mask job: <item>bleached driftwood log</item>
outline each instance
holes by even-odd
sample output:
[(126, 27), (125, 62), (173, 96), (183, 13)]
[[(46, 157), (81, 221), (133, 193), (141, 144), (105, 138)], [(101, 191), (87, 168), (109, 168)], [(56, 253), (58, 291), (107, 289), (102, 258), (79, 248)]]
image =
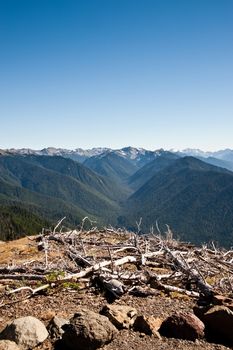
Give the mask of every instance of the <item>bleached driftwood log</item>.
[[(92, 229), (86, 232), (84, 229), (65, 232), (57, 232), (57, 226), (55, 229), (37, 237), (41, 241), (46, 240), (49, 246), (46, 252), (46, 257), (40, 253), (27, 263), (22, 263), (21, 259), (18, 267), (14, 260), (4, 266), (0, 266), (0, 275), (1, 283), (8, 285), (10, 280), (25, 280), (25, 286), (18, 288), (12, 282), (13, 288), (12, 293), (22, 293), (23, 297), (26, 290), (32, 295), (50, 287), (66, 288), (74, 283), (84, 288), (93, 287), (93, 279), (99, 279), (102, 283), (103, 287), (117, 297), (128, 292), (137, 295), (157, 295), (160, 290), (182, 293), (195, 298), (202, 296), (209, 300), (214, 293), (232, 293), (233, 279), (232, 275), (233, 269), (233, 253), (205, 247), (197, 247), (170, 239), (163, 238), (154, 234), (142, 236), (110, 228), (102, 230)], [(45, 284), (36, 289), (33, 280), (42, 280)], [(87, 282), (83, 286), (81, 281), (84, 277)], [(220, 278), (214, 280), (218, 274)], [(211, 285), (206, 282), (210, 281)]]
[[(86, 276), (94, 272), (99, 270), (104, 267), (108, 266), (112, 264), (112, 263), (111, 259), (110, 261), (103, 261), (92, 266), (86, 269), (75, 274), (71, 274), (63, 278), (66, 280), (72, 279), (73, 280), (81, 278)], [(123, 265), (127, 263), (135, 263), (137, 262), (137, 258), (133, 256), (126, 256), (113, 262), (114, 266), (119, 266)]]

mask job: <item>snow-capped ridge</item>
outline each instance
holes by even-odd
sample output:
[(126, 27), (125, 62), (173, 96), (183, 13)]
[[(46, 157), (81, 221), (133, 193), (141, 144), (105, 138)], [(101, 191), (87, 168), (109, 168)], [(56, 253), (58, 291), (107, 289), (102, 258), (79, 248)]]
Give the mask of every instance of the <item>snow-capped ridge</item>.
[(162, 155), (166, 152), (169, 153), (173, 153), (180, 156), (191, 156), (196, 157), (207, 158), (211, 157), (227, 161), (233, 162), (233, 150), (228, 148), (226, 149), (211, 152), (209, 151), (203, 151), (197, 148), (196, 149), (188, 148), (181, 150), (175, 148), (168, 150), (164, 150), (163, 148), (154, 150), (149, 150), (142, 148), (138, 148), (129, 146), (118, 149), (113, 149), (105, 147), (96, 147), (88, 149), (77, 148), (75, 149), (70, 149), (50, 147), (44, 148), (40, 150), (35, 150), (28, 148), (14, 149), (16, 148), (4, 149), (1, 150), (1, 154), (8, 154), (31, 155), (60, 156), (73, 159), (82, 163), (87, 159), (93, 157), (103, 157), (107, 155), (112, 153), (136, 163), (140, 164), (146, 162), (151, 161), (157, 157)]

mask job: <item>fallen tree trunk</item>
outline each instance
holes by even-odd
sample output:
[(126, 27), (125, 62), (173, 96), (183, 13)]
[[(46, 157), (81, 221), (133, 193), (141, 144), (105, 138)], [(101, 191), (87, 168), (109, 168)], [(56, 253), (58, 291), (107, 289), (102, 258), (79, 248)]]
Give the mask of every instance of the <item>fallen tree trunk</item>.
[(186, 266), (187, 265), (173, 253), (168, 247), (164, 246), (164, 249), (166, 252), (170, 257), (175, 264), (177, 268), (187, 276), (194, 282), (195, 282), (200, 291), (205, 297), (209, 298), (213, 296), (213, 291), (211, 286), (205, 282), (198, 272), (198, 271)]
[(86, 269), (75, 274), (71, 274), (63, 278), (62, 280), (77, 279), (84, 277), (92, 273), (101, 269), (102, 268), (113, 264), (114, 266), (118, 266), (123, 265), (127, 263), (135, 263), (137, 262), (137, 258), (133, 256), (127, 256), (112, 262), (111, 260), (109, 261), (104, 261), (96, 264)]

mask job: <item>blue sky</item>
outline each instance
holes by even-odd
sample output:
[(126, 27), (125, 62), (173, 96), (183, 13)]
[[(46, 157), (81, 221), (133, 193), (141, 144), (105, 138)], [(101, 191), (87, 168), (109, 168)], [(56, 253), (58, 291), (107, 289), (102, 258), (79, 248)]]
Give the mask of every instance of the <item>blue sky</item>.
[(38, 149), (49, 146), (70, 148), (104, 146), (117, 148), (129, 145), (154, 149), (162, 147), (167, 149), (172, 148), (198, 147), (207, 150), (233, 148), (233, 0), (59, 0), (0, 0), (0, 148), (27, 147)]

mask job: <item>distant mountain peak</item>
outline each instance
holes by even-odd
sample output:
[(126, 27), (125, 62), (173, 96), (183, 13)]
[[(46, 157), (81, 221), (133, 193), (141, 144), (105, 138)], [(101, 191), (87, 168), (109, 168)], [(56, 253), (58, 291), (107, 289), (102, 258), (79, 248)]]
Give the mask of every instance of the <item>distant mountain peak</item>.
[(124, 157), (132, 159), (136, 159), (138, 156), (143, 155), (148, 151), (142, 148), (136, 148), (129, 146), (128, 147), (124, 147), (124, 148), (113, 151), (114, 152)]
[(162, 148), (154, 150), (147, 150), (147, 149), (128, 146), (118, 149), (113, 149), (105, 147), (96, 147), (88, 149), (84, 149), (80, 148), (72, 149), (58, 148), (50, 146), (51, 147), (44, 148), (40, 150), (34, 150), (29, 148), (25, 148), (17, 149), (13, 148), (2, 150), (0, 154), (6, 154), (33, 155), (60, 156), (73, 159), (82, 163), (87, 159), (93, 157), (101, 156), (101, 158), (108, 154), (112, 153), (124, 158), (140, 164), (149, 160), (152, 160), (159, 156), (163, 155), (167, 153), (171, 153), (176, 154), (182, 157), (185, 156), (191, 156), (199, 158), (208, 158), (212, 157), (223, 161), (232, 162), (233, 164), (233, 150), (229, 148), (212, 152), (210, 151), (203, 151), (198, 148), (188, 148), (181, 150), (175, 149), (165, 150)]

